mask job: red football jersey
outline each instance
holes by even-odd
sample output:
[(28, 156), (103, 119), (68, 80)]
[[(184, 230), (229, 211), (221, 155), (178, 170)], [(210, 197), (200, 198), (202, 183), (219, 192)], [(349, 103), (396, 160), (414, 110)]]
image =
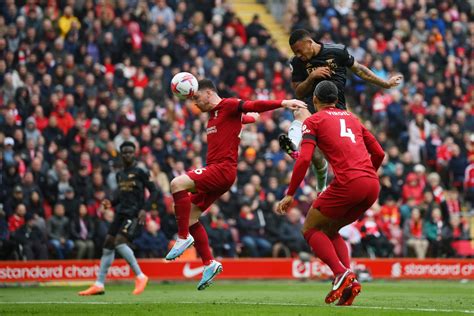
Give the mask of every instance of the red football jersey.
[(218, 163), (227, 162), (237, 165), (238, 157), (238, 149), (240, 141), (240, 135), (242, 127), (242, 113), (239, 109), (239, 99), (231, 98), (224, 98), (213, 110), (209, 111), (209, 117), (207, 127), (207, 140), (208, 144), (207, 165)]
[(324, 154), (326, 158), (331, 165), (335, 176), (335, 181), (344, 185), (355, 178), (367, 176), (379, 179), (375, 170), (368, 151), (366, 145), (375, 139), (361, 123), (358, 118), (348, 111), (335, 108), (325, 108), (306, 119), (302, 126), (303, 134), (303, 139), (302, 144), (306, 142), (310, 142), (317, 145)]

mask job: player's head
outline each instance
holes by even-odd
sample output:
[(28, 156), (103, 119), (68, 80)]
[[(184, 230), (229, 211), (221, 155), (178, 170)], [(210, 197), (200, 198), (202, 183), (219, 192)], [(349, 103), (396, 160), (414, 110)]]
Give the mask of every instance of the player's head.
[(313, 103), (318, 109), (330, 106), (335, 106), (338, 100), (338, 89), (336, 85), (332, 82), (327, 80), (324, 80), (317, 84), (314, 90), (313, 97)]
[(199, 89), (192, 98), (192, 99), (200, 110), (203, 112), (209, 111), (214, 106), (213, 102), (217, 96), (217, 88), (211, 80), (207, 79), (203, 79), (198, 82)]
[(289, 40), (289, 44), (293, 52), (296, 56), (298, 58), (305, 62), (309, 61), (314, 55), (313, 44), (314, 42), (309, 32), (303, 29), (297, 29), (291, 33)]
[(135, 155), (136, 147), (134, 143), (130, 141), (124, 141), (120, 146), (120, 151), (123, 163), (127, 166), (132, 164), (133, 163), (135, 159)]

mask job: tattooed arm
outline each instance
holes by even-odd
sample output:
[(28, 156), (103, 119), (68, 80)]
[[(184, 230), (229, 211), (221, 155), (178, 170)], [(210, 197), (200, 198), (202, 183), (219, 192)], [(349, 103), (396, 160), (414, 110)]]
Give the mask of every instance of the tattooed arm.
[(356, 75), (364, 80), (383, 88), (387, 89), (392, 88), (400, 84), (401, 80), (402, 80), (403, 76), (399, 74), (394, 76), (390, 77), (388, 81), (384, 80), (373, 73), (370, 69), (363, 65), (355, 61), (351, 68), (352, 72), (356, 74)]

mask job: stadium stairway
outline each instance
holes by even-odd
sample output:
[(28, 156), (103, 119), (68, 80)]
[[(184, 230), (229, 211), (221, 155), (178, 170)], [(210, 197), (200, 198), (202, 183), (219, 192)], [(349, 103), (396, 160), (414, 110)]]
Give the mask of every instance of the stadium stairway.
[(267, 9), (264, 4), (260, 4), (255, 0), (229, 0), (228, 3), (230, 3), (238, 17), (240, 17), (245, 26), (246, 25), (249, 24), (255, 14), (259, 14), (261, 22), (269, 32), (274, 39), (276, 40), (277, 46), (282, 52), (286, 52), (289, 56), (291, 52), (288, 43), (288, 34), (283, 27), (273, 16)]

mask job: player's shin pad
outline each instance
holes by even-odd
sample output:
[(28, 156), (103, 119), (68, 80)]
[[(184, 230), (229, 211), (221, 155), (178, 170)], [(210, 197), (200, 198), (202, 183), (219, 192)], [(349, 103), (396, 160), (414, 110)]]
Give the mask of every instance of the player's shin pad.
[(324, 167), (323, 167), (319, 169), (314, 166), (314, 164), (311, 165), (314, 174), (315, 174), (317, 181), (317, 189), (316, 187), (317, 192), (321, 192), (325, 190), (326, 189), (328, 174), (328, 164), (326, 160), (324, 160)]
[(295, 120), (294, 120), (289, 127), (288, 136), (291, 140), (297, 149), (299, 148), (302, 138), (302, 127), (303, 123), (301, 121)]

